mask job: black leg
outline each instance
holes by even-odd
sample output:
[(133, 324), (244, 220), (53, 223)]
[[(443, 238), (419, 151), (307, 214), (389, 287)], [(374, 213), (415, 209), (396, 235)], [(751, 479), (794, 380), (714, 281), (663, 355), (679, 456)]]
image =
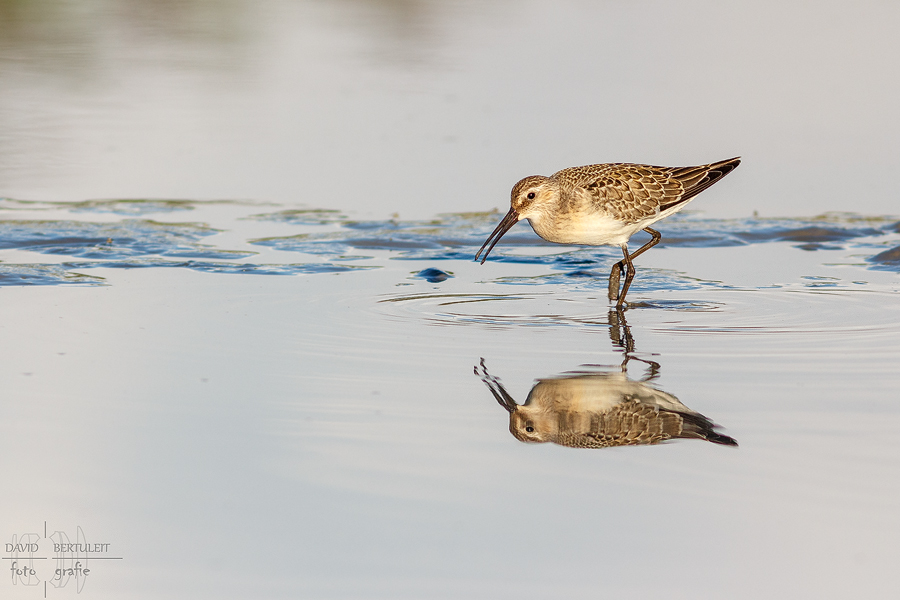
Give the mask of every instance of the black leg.
[(617, 300), (619, 295), (620, 280), (622, 272), (624, 271), (624, 263), (621, 261), (614, 264), (610, 274), (608, 288), (608, 297), (610, 301)]
[(634, 341), (629, 327), (625, 317), (624, 309), (620, 307), (609, 309), (608, 316), (608, 320), (610, 327), (610, 338), (614, 346), (619, 348), (627, 357), (630, 353), (634, 351)]
[(622, 249), (624, 256), (623, 262), (625, 263), (625, 281), (617, 300), (616, 307), (621, 308), (625, 303), (625, 297), (632, 281), (635, 275), (634, 267), (626, 245), (622, 245)]
[(610, 337), (614, 347), (619, 348), (624, 353), (624, 358), (621, 367), (622, 372), (627, 372), (627, 367), (630, 360), (637, 360), (648, 365), (648, 369), (645, 375), (640, 381), (644, 382), (653, 380), (658, 377), (660, 366), (657, 362), (650, 360), (633, 356), (635, 349), (635, 342), (625, 316), (624, 308), (617, 305), (614, 309), (610, 309), (608, 315), (608, 320), (610, 328)]
[(628, 257), (632, 260), (657, 244), (658, 244), (661, 238), (661, 234), (657, 231), (649, 227), (642, 229), (653, 237), (648, 242), (635, 252)]
[[(634, 277), (635, 272), (632, 260), (660, 242), (661, 236), (660, 232), (648, 227), (642, 230), (652, 235), (651, 239), (634, 253), (629, 255), (627, 248), (627, 244), (622, 246), (624, 256), (623, 260), (615, 264), (610, 277), (609, 292), (609, 300), (617, 299), (617, 307), (623, 306), (626, 294)], [(619, 277), (623, 270), (626, 276), (624, 285), (620, 294), (618, 292)], [(615, 273), (615, 297), (613, 293), (614, 286), (613, 283)]]

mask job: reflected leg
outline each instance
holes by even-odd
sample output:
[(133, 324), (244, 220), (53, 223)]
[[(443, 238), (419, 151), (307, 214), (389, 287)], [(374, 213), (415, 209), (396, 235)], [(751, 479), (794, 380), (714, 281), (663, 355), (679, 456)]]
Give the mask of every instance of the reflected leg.
[(624, 311), (621, 307), (617, 307), (608, 311), (608, 320), (610, 327), (609, 333), (611, 340), (615, 346), (621, 349), (626, 356), (627, 362), (627, 355), (634, 351), (634, 341), (625, 317)]
[(641, 380), (643, 382), (650, 381), (658, 377), (660, 366), (657, 362), (647, 359), (637, 357), (632, 354), (635, 350), (635, 342), (625, 316), (624, 309), (618, 305), (615, 309), (609, 309), (608, 320), (610, 328), (610, 338), (614, 345), (623, 351), (624, 355), (624, 359), (620, 366), (622, 372), (626, 372), (629, 361), (633, 360), (637, 360), (646, 364), (648, 368), (647, 372)]

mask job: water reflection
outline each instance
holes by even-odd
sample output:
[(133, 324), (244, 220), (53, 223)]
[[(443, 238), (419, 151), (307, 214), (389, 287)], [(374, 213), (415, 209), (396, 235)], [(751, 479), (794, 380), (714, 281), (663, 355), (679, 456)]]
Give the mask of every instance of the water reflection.
[[(723, 445), (737, 446), (736, 440), (715, 431), (716, 426), (711, 420), (681, 403), (675, 396), (648, 384), (658, 376), (660, 365), (656, 362), (634, 356), (634, 341), (622, 311), (611, 310), (609, 314), (610, 334), (614, 345), (626, 353), (623, 362), (611, 371), (603, 372), (604, 366), (584, 365), (590, 369), (538, 380), (523, 404), (517, 404), (497, 378), (488, 373), (484, 358), (475, 370), (500, 405), (510, 413), (509, 429), (513, 436), (522, 442), (540, 443), (551, 442), (559, 445), (578, 448), (600, 448), (629, 445), (649, 445), (676, 439), (700, 439)], [(627, 372), (628, 363), (634, 359), (647, 365), (647, 373), (639, 380), (629, 379)]]

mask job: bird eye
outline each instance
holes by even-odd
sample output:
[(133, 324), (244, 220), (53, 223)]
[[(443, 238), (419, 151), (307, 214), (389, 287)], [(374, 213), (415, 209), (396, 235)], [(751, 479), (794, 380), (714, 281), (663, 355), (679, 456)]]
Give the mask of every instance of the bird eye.
[(530, 426), (528, 426), (525, 428), (526, 432), (530, 432), (528, 433), (534, 432), (534, 427)]
[(535, 198), (535, 194), (534, 192), (530, 192), (526, 195), (529, 200), (533, 200)]

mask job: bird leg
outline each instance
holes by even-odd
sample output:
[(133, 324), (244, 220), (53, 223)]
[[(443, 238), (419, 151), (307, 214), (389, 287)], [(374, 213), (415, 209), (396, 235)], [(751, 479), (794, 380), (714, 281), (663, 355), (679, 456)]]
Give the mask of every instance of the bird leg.
[(608, 297), (610, 301), (617, 300), (619, 295), (619, 290), (621, 274), (624, 270), (623, 262), (621, 261), (614, 264), (610, 274), (608, 288)]
[[(642, 229), (652, 236), (650, 240), (635, 252), (629, 255), (627, 248), (627, 244), (623, 244), (622, 248), (624, 256), (623, 260), (616, 263), (612, 269), (609, 282), (609, 300), (617, 300), (616, 306), (619, 307), (623, 305), (626, 294), (635, 275), (635, 271), (632, 260), (660, 242), (661, 236), (659, 232), (649, 227)], [(625, 272), (625, 283), (620, 294), (619, 292), (619, 280), (622, 272)]]

